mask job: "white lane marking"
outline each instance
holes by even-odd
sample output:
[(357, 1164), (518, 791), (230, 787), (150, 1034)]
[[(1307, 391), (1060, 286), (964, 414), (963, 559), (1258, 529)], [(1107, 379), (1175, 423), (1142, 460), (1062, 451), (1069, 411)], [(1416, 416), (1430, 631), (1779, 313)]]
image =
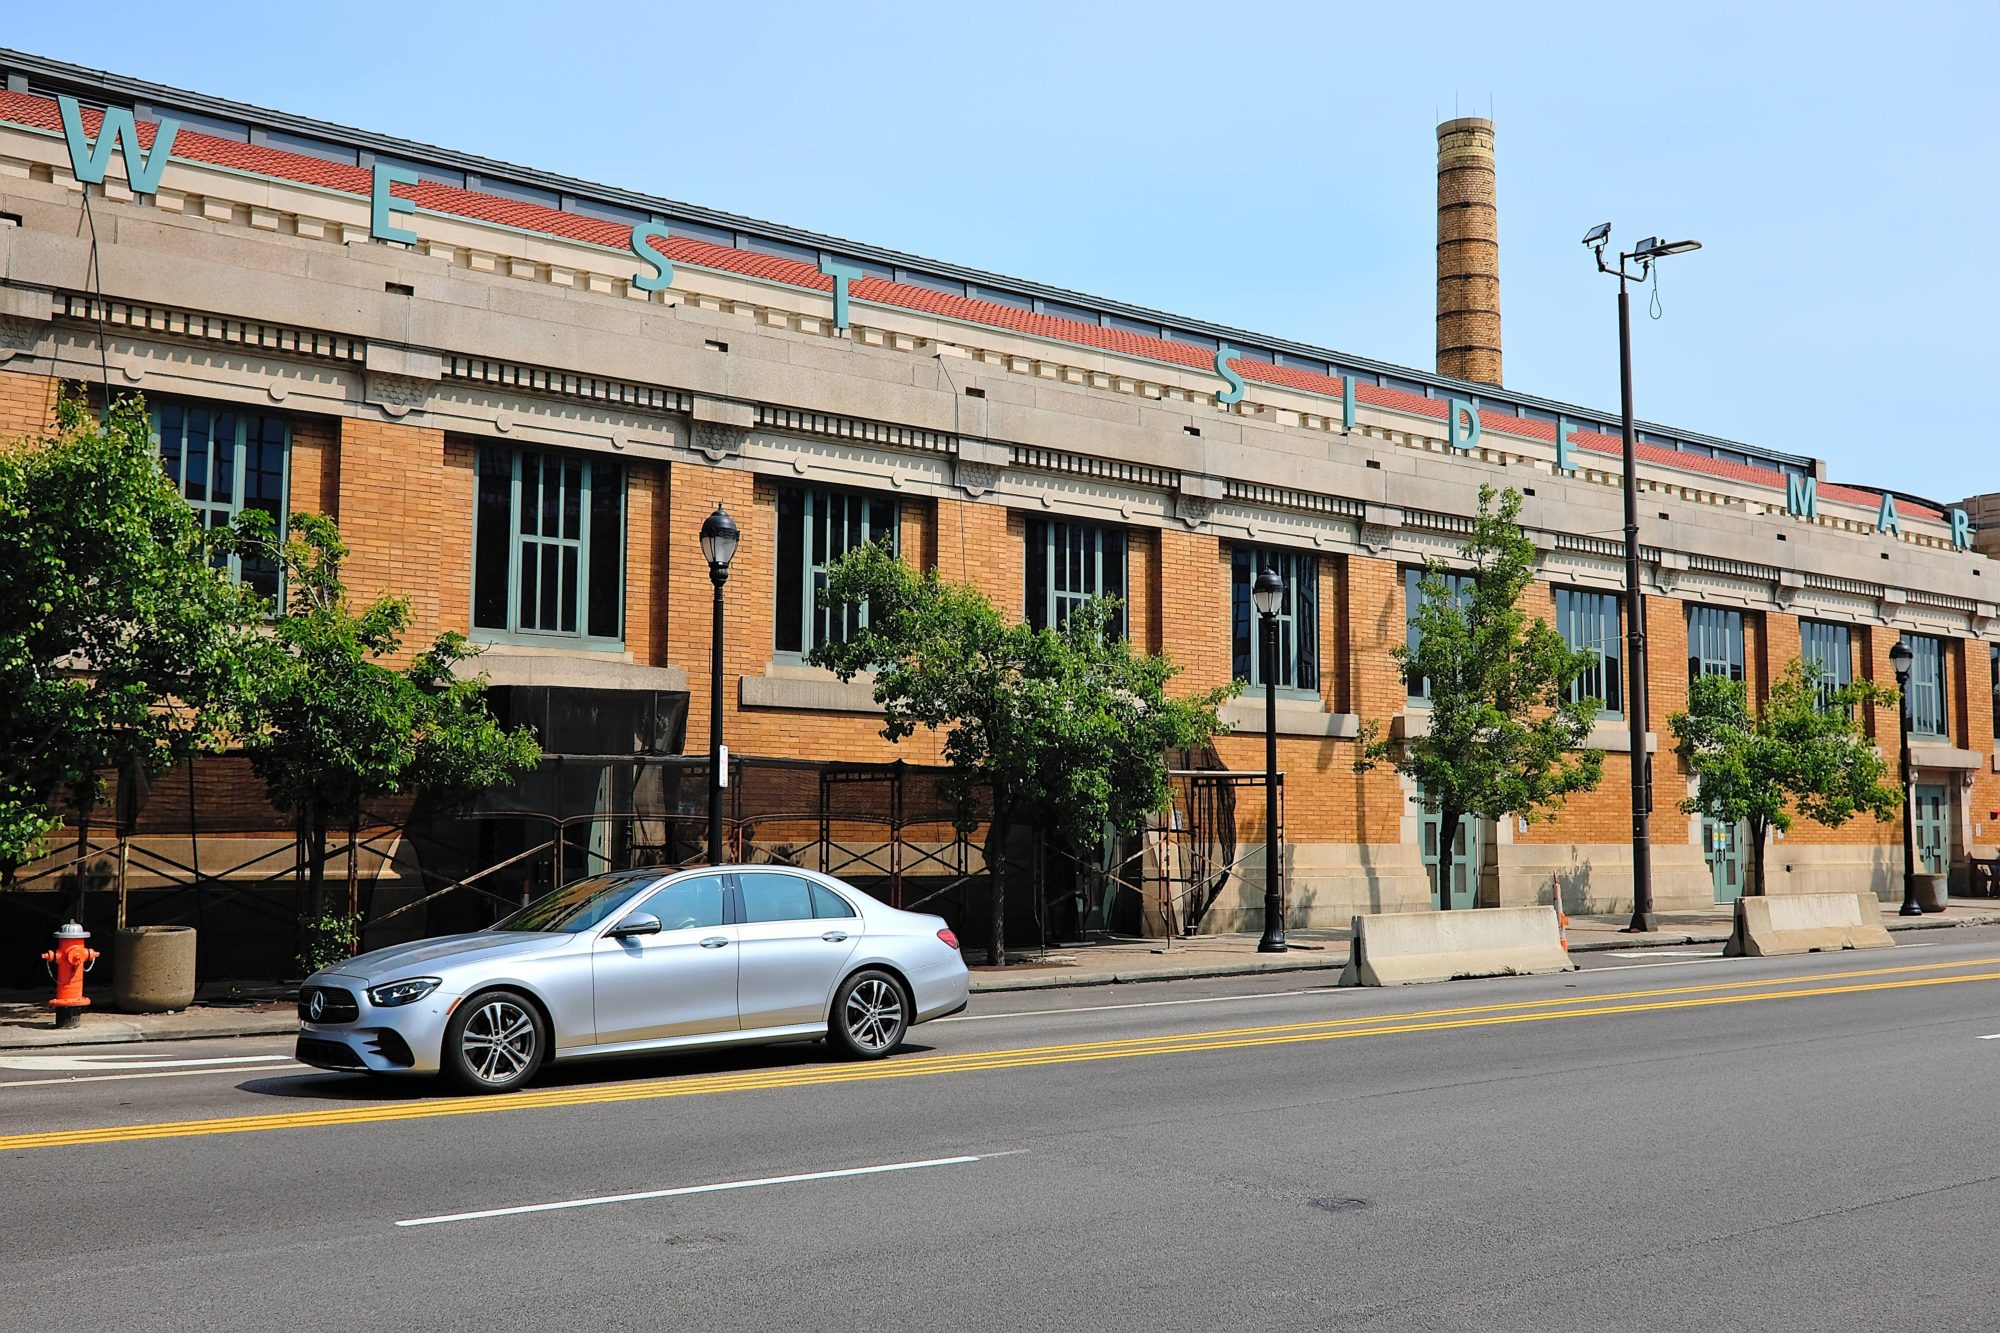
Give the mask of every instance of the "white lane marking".
[(275, 1053), (193, 1058), (164, 1058), (148, 1053), (121, 1054), (107, 1053), (89, 1053), (78, 1055), (0, 1055), (0, 1068), (45, 1071), (92, 1072), (236, 1065), (282, 1058)]
[(287, 1060), (281, 1064), (243, 1065), (220, 1068), (183, 1069), (137, 1073), (90, 1075), (78, 1075), (70, 1077), (0, 1082), (0, 1088), (25, 1088), (36, 1087), (63, 1088), (82, 1083), (206, 1075), (254, 1073), (306, 1067)]
[(1722, 957), (1722, 950), (1704, 951), (1682, 951), (1646, 949), (1626, 951), (1607, 951), (1609, 957), (1623, 958), (1665, 957), (1672, 958), (1695, 957), (1702, 958)]
[(983, 1160), (982, 1156), (958, 1156), (864, 1167), (762, 1178), (612, 1195), (401, 1220), (393, 1225), (405, 1228), (588, 1207), (606, 1204), (723, 1192), (775, 1185), (849, 1178), (976, 1162)]
[(1643, 970), (1647, 969), (1699, 965), (1708, 965), (1726, 960), (1717, 957), (1688, 959), (1666, 962), (1612, 964), (1593, 966), (1581, 970), (1588, 972), (1624, 970)]
[(1977, 1037), (1978, 1040), (2000, 1040), (2000, 1033), (1994, 1033)]
[(1327, 993), (1332, 987), (1319, 990), (1295, 990), (1241, 993), (1223, 996), (1129, 1003), (989, 1014), (958, 1015), (932, 1021), (936, 1023), (954, 1023), (1093, 1013), (1122, 1010), (1192, 1005), (1298, 996)]

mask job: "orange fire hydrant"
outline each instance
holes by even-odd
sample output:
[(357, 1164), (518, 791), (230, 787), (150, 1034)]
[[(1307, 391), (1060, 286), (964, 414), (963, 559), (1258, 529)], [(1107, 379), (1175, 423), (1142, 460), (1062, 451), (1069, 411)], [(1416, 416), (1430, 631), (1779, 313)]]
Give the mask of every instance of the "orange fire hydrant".
[(88, 948), (89, 933), (76, 922), (67, 922), (54, 934), (55, 947), (40, 956), (56, 982), (56, 995), (49, 1002), (56, 1014), (56, 1026), (61, 1029), (76, 1026), (81, 1020), (82, 1012), (91, 1002), (83, 993), (83, 977), (99, 958), (98, 951)]

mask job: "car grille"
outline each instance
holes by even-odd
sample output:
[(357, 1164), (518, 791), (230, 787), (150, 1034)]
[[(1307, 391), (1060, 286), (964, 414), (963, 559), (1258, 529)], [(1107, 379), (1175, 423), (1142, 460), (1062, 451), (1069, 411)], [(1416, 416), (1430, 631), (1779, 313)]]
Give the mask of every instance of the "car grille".
[(360, 1070), (366, 1068), (365, 1063), (357, 1053), (343, 1043), (305, 1036), (298, 1038), (295, 1054), (296, 1059), (302, 1063), (321, 1068), (345, 1070)]
[[(302, 1020), (323, 1024), (351, 1023), (359, 1017), (358, 1003), (353, 993), (343, 988), (318, 986), (308, 986), (301, 989), (298, 1001), (298, 1015)], [(315, 996), (321, 997), (322, 1005), (320, 1014), (312, 1013)]]

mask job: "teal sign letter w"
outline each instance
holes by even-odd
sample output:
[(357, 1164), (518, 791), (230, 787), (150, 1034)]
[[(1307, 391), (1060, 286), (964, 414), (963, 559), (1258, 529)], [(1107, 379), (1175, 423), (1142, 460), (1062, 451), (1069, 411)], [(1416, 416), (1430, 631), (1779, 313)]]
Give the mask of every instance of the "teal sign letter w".
[(127, 178), (132, 190), (143, 195), (156, 193), (180, 125), (172, 118), (161, 118), (150, 154), (143, 151), (133, 113), (124, 107), (106, 107), (95, 144), (86, 139), (79, 105), (72, 96), (58, 95), (59, 113), (76, 181), (84, 183), (103, 183), (113, 153), (122, 142), (125, 156)]

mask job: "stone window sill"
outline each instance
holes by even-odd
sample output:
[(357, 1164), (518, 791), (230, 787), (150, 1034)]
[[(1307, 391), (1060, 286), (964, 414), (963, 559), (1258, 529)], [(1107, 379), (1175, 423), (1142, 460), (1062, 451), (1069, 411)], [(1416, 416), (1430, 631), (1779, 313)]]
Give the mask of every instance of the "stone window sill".
[[(1596, 749), (1611, 753), (1630, 753), (1630, 727), (1623, 719), (1605, 719), (1594, 723), (1581, 748)], [(1414, 708), (1393, 718), (1390, 734), (1394, 740), (1408, 740), (1427, 735), (1429, 727), (1429, 709)], [(1658, 735), (1649, 731), (1644, 739), (1647, 753), (1658, 753)]]
[[(1359, 718), (1353, 714), (1327, 712), (1319, 699), (1281, 696), (1276, 701), (1277, 733), (1283, 736), (1353, 738), (1359, 735)], [(1230, 725), (1233, 734), (1265, 734), (1265, 704), (1261, 691), (1226, 701), (1218, 711), (1222, 720)]]
[(740, 678), (739, 707), (746, 708), (851, 713), (881, 716), (882, 710), (873, 697), (873, 678), (862, 674), (843, 684), (831, 671), (807, 666), (774, 662), (768, 663), (762, 675), (745, 675)]

